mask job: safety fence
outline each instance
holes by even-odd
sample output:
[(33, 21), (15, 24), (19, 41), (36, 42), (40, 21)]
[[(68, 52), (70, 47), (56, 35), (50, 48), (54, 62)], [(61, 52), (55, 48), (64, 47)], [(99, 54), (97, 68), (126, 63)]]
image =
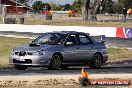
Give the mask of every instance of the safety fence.
[(132, 28), (126, 28), (110, 27), (92, 27), (76, 26), (57, 26), (41, 25), (27, 25), (11, 24), (0, 24), (0, 32), (4, 31), (11, 32), (18, 32), (22, 33), (20, 32), (36, 33), (42, 33), (56, 31), (76, 31), (81, 32), (90, 33), (90, 35), (95, 36), (101, 35), (105, 35), (107, 37), (115, 37), (128, 38), (132, 38)]
[[(122, 21), (124, 19), (124, 15), (122, 14), (99, 14), (95, 15), (89, 15), (89, 19), (99, 21)], [(44, 14), (39, 14), (31, 13), (27, 13), (23, 14), (19, 13), (17, 14), (7, 14), (7, 18), (17, 18), (15, 17), (20, 18), (24, 17), (27, 18), (41, 18), (45, 19), (46, 17), (46, 15)], [(68, 18), (74, 18), (77, 20), (79, 19), (76, 19), (77, 18), (82, 18), (82, 14), (68, 14), (64, 13), (66, 14), (62, 13), (55, 13), (51, 15), (52, 17), (52, 19), (63, 19), (61, 18), (65, 19), (65, 17)], [(132, 19), (132, 15), (130, 14), (129, 13), (126, 17), (126, 19)]]
[[(20, 13), (16, 14), (7, 14), (6, 18), (10, 18), (8, 20), (10, 21), (6, 23), (10, 24), (19, 23), (20, 23), (18, 19), (18, 21), (17, 23), (14, 19), (24, 18), (28, 20), (33, 19), (31, 20), (35, 20), (39, 19), (40, 21), (49, 20), (57, 20), (72, 21), (83, 21), (83, 19), (82, 14), (68, 14), (64, 13), (66, 14), (62, 13), (64, 14), (60, 13), (55, 13), (51, 15), (39, 14), (29, 13), (21, 14), (23, 13)], [(126, 20), (123, 14), (98, 14), (96, 15), (89, 15), (89, 19), (90, 21), (105, 22), (124, 22), (122, 23), (127, 22), (132, 22), (132, 15), (130, 14), (129, 13), (126, 17)], [(2, 17), (0, 14), (0, 23), (2, 23)]]

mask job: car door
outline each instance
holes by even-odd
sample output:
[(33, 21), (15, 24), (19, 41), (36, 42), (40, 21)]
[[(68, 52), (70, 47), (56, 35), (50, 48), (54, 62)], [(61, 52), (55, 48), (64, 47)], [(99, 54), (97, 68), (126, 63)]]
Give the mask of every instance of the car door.
[(64, 54), (63, 53), (64, 57), (63, 59), (64, 63), (77, 63), (79, 58), (78, 56), (77, 58), (78, 54), (78, 48), (79, 50), (78, 45), (77, 39), (75, 34), (71, 34), (71, 36), (70, 34), (65, 43)]
[(91, 59), (95, 51), (94, 48), (94, 42), (90, 39), (88, 35), (84, 34), (81, 34), (81, 33), (77, 35), (77, 39), (79, 43), (78, 42), (79, 47), (78, 52), (79, 52), (78, 56), (79, 58), (80, 56), (79, 61), (82, 63), (86, 62)]

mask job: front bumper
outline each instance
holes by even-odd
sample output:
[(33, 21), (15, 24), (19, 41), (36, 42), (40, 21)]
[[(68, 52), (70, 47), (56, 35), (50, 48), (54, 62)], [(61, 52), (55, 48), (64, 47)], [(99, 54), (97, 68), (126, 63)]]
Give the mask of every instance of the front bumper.
[(103, 55), (103, 63), (105, 63), (108, 59), (108, 54), (104, 54), (106, 55)]
[(50, 62), (51, 59), (44, 56), (19, 56), (13, 55), (9, 57), (9, 65), (20, 65), (33, 66), (47, 66), (51, 63)]

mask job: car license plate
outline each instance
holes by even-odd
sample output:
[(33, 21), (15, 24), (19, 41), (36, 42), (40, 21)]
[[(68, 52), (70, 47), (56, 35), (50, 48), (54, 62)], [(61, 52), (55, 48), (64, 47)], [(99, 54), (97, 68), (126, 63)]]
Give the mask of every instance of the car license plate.
[(25, 61), (25, 59), (23, 58), (18, 58), (15, 60), (21, 61)]

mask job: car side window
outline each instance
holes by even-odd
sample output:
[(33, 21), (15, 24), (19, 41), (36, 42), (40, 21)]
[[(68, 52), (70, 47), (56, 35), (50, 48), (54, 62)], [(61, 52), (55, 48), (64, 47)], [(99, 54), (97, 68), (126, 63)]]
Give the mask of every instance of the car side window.
[(75, 45), (77, 45), (76, 35), (72, 34), (68, 37), (68, 38), (66, 42), (71, 42)]
[(78, 37), (79, 41), (79, 45), (82, 45), (93, 44), (92, 40), (87, 36), (83, 34), (79, 34)]

